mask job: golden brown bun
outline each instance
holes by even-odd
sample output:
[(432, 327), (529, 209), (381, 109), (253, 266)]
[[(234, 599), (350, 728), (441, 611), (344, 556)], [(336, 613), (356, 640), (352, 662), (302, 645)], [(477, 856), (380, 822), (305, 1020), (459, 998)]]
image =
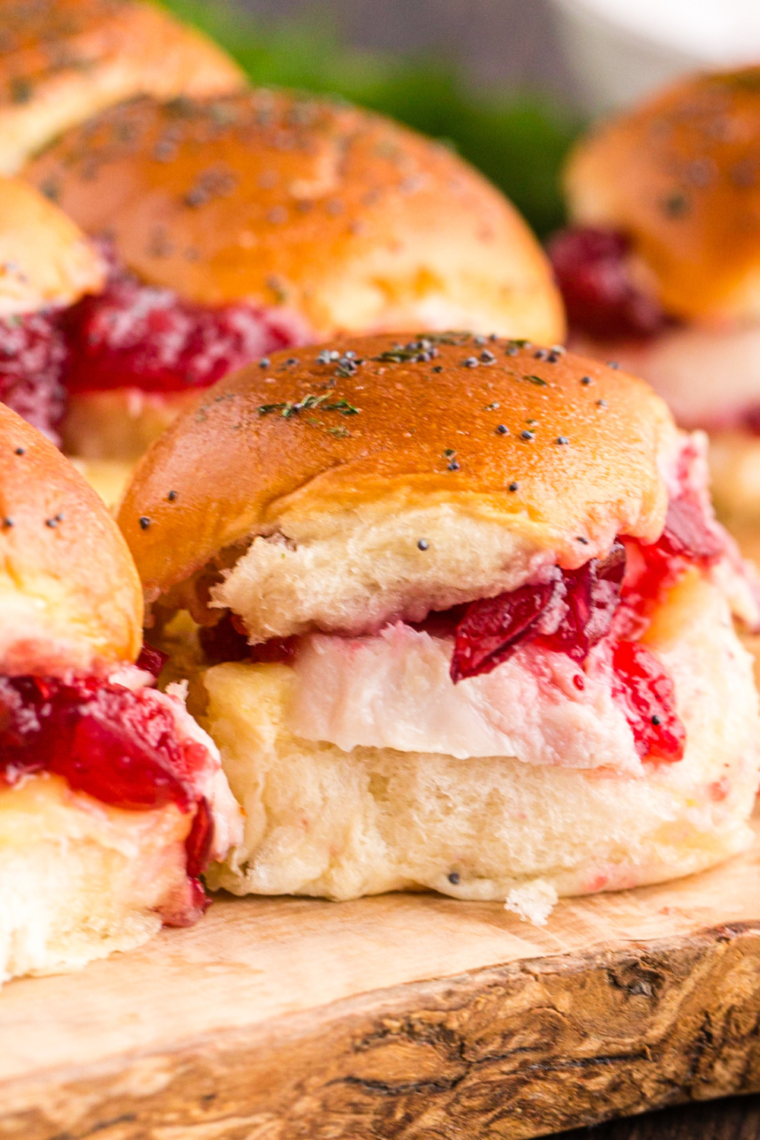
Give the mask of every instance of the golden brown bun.
[(119, 0), (0, 0), (0, 171), (11, 174), (57, 134), (118, 101), (145, 92), (164, 99), (179, 95), (206, 96), (242, 87), (242, 74), (225, 53), (197, 32), (183, 26), (153, 4)]
[[(141, 460), (118, 518), (150, 598), (186, 579), (222, 551), (257, 534), (309, 532), (303, 542), (318, 541), (342, 518), (346, 534), (363, 512), (373, 512), (373, 527), (392, 526), (422, 509), (442, 509), (487, 531), (522, 534), (533, 550), (552, 549), (562, 564), (576, 566), (608, 547), (617, 532), (654, 540), (663, 526), (666, 495), (656, 460), (676, 434), (665, 404), (642, 382), (592, 360), (534, 349), (458, 333), (432, 339), (439, 354), (431, 360), (392, 360), (396, 337), (353, 338), (339, 345), (363, 361), (352, 375), (345, 364), (317, 362), (322, 348), (313, 348), (279, 353), (273, 355), (270, 367), (249, 366), (217, 383), (200, 403), (176, 421)], [(282, 414), (308, 396), (311, 404), (295, 414)], [(469, 366), (463, 362), (483, 355), (494, 362)], [(330, 579), (340, 578), (339, 567), (332, 565)], [(416, 347), (400, 355), (417, 356)]]
[(316, 335), (401, 329), (466, 327), (553, 342), (563, 337), (562, 307), (542, 250), (515, 209), (483, 178), (444, 147), (373, 113), (330, 101), (259, 91), (202, 102), (160, 103), (146, 98), (113, 108), (64, 136), (24, 171), (38, 187), (44, 187), (88, 233), (111, 232), (124, 261), (146, 281), (170, 287), (199, 302), (214, 304), (245, 298), (267, 306), (283, 305), (301, 316)]
[(694, 76), (679, 82), (635, 109), (604, 123), (574, 149), (566, 171), (566, 186), (571, 214), (579, 223), (617, 227), (628, 233), (666, 309), (689, 319), (712, 314), (755, 319), (760, 316), (760, 170), (757, 159), (760, 136), (760, 66), (738, 71)]
[(110, 662), (135, 659), (141, 644), (142, 603), (137, 575), (125, 544), (102, 501), (54, 445), (7, 407), (0, 403), (0, 674), (32, 673), (58, 674), (71, 669), (87, 670)]
[(63, 306), (71, 304), (86, 292), (97, 292), (102, 287), (104, 271), (99, 257), (78, 228), (66, 215), (33, 188), (20, 180), (0, 177), (0, 314), (31, 312), (47, 306)]

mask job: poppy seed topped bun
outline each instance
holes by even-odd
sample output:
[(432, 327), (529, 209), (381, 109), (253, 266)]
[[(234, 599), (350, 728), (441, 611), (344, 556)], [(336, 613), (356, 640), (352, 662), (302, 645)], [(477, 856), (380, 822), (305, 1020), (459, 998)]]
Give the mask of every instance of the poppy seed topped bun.
[(34, 312), (47, 306), (59, 307), (71, 304), (86, 292), (97, 292), (103, 284), (103, 268), (97, 253), (70, 219), (32, 187), (19, 179), (0, 178), (0, 315)]
[(177, 95), (211, 95), (241, 87), (244, 79), (236, 65), (222, 50), (196, 31), (181, 25), (156, 5), (130, 0), (0, 0), (0, 171), (11, 174), (57, 134), (111, 104), (144, 92), (166, 99)]
[(139, 582), (126, 545), (105, 506), (66, 459), (44, 436), (0, 403), (0, 900), (0, 986), (8, 977), (76, 969), (115, 950), (126, 951), (147, 941), (164, 924), (187, 925), (201, 918), (208, 902), (198, 876), (240, 837), (240, 814), (222, 772), (217, 747), (187, 713), (182, 688), (161, 693), (154, 685), (155, 662), (150, 652), (134, 663), (141, 645), (142, 603)]
[(564, 331), (562, 308), (543, 252), (518, 213), (494, 187), (445, 147), (375, 114), (329, 99), (259, 90), (205, 101), (139, 99), (108, 110), (63, 136), (25, 170), (26, 176), (52, 196), (88, 234), (109, 233), (123, 262), (146, 283), (169, 287), (193, 301), (213, 305), (243, 300), (266, 308), (286, 308), (301, 320), (313, 339), (343, 332), (371, 332), (392, 329), (467, 327), (554, 342)]
[(620, 229), (631, 239), (632, 251), (643, 268), (642, 280), (655, 292), (668, 313), (689, 319), (712, 316), (757, 320), (760, 315), (760, 168), (757, 157), (760, 134), (760, 66), (731, 72), (697, 75), (684, 79), (636, 107), (605, 122), (575, 148), (566, 171), (566, 187), (572, 219), (582, 224)]
[[(652, 541), (662, 530), (667, 495), (657, 462), (675, 444), (676, 432), (664, 404), (642, 382), (598, 363), (518, 342), (453, 333), (424, 336), (405, 344), (390, 335), (342, 341), (335, 349), (312, 348), (274, 354), (266, 366), (252, 365), (220, 381), (155, 444), (141, 462), (120, 509), (119, 522), (135, 558), (148, 600), (194, 607), (192, 595), (203, 592), (206, 571), (235, 567), (215, 593), (217, 605), (227, 605), (242, 615), (252, 642), (299, 632), (311, 625), (348, 632), (401, 613), (413, 619), (475, 597), (508, 590), (546, 560), (572, 568), (607, 552), (617, 533)], [(219, 611), (199, 617), (215, 621)]]
[(210, 874), (210, 883), (240, 894), (303, 894), (345, 899), (388, 890), (428, 887), (462, 899), (499, 899), (540, 923), (558, 895), (630, 887), (693, 872), (746, 847), (758, 775), (758, 713), (751, 664), (732, 626), (727, 584), (737, 587), (728, 541), (711, 517), (701, 439), (680, 435), (660, 398), (634, 377), (568, 353), (503, 339), (453, 333), (347, 339), (325, 348), (299, 348), (228, 376), (179, 419), (143, 458), (118, 515), (154, 609), (156, 631), (189, 681), (190, 707), (220, 747), (223, 766), (245, 817), (245, 837)]
[(139, 584), (127, 547), (100, 499), (54, 445), (12, 411), (0, 403), (0, 606), (3, 616), (0, 625), (0, 674), (37, 673), (56, 676), (74, 670), (89, 671), (114, 662), (135, 660), (141, 644), (142, 605)]

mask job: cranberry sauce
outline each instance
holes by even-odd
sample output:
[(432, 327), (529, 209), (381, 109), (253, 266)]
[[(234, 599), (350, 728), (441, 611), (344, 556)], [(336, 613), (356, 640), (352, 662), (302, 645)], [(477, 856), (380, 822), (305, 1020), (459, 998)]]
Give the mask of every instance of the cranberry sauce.
[(706, 569), (719, 560), (724, 552), (724, 546), (719, 533), (708, 529), (703, 510), (698, 502), (687, 494), (669, 502), (664, 530), (656, 543), (646, 546), (634, 539), (625, 538), (627, 566), (622, 595), (625, 606), (616, 617), (615, 630), (619, 635), (640, 635), (646, 627), (650, 615), (664, 591), (674, 584), (688, 565), (696, 565)]
[(0, 401), (11, 408), (55, 442), (59, 443), (58, 429), (65, 410), (65, 391), (62, 380), (67, 353), (64, 337), (59, 325), (59, 317), (51, 311), (46, 311), (0, 317)]
[(274, 351), (298, 342), (298, 337), (282, 316), (242, 302), (213, 307), (186, 301), (169, 289), (145, 285), (117, 264), (111, 251), (104, 249), (111, 269), (104, 293), (84, 298), (66, 312), (63, 322), (70, 354), (65, 375), (66, 387), (73, 391), (107, 390), (126, 387), (166, 393), (209, 386), (230, 371)]
[(575, 226), (559, 231), (549, 241), (547, 249), (566, 308), (571, 329), (601, 339), (635, 338), (640, 339), (654, 336), (671, 322), (657, 301), (643, 293), (631, 282), (626, 263), (631, 244), (624, 234), (614, 230)]
[(274, 663), (291, 664), (295, 658), (298, 645), (298, 637), (274, 638), (253, 646), (249, 645), (242, 621), (229, 611), (225, 611), (221, 619), (213, 626), (199, 628), (199, 641), (207, 661), (214, 663), (248, 660), (257, 663)]
[[(685, 739), (684, 729), (675, 712), (675, 696), (672, 682), (651, 652), (638, 642), (662, 593), (676, 582), (690, 564), (708, 568), (724, 553), (719, 535), (710, 530), (699, 504), (687, 495), (670, 502), (662, 535), (655, 544), (645, 545), (632, 538), (616, 543), (604, 561), (593, 559), (574, 572), (555, 569), (547, 583), (529, 584), (493, 598), (474, 601), (452, 623), (455, 642), (450, 671), (453, 683), (493, 670), (521, 645), (532, 642), (563, 653), (582, 665), (594, 645), (608, 635), (612, 638), (615, 694), (624, 708), (640, 756), (656, 761), (673, 761), (682, 758)], [(440, 628), (443, 615), (431, 615)]]
[(673, 683), (652, 653), (638, 641), (618, 640), (613, 645), (613, 693), (625, 711), (626, 718), (632, 730), (638, 756), (653, 762), (675, 762), (683, 758), (685, 743), (685, 728), (675, 712), (675, 693)]
[(0, 784), (12, 786), (26, 775), (46, 771), (62, 776), (73, 790), (86, 793), (108, 805), (134, 811), (149, 810), (173, 803), (183, 812), (194, 812), (193, 826), (186, 842), (188, 875), (194, 880), (205, 868), (211, 844), (213, 825), (208, 805), (195, 789), (196, 776), (207, 764), (208, 754), (203, 744), (191, 740), (179, 741), (171, 712), (150, 689), (134, 690), (92, 677), (77, 677), (68, 681), (28, 676), (0, 679)]

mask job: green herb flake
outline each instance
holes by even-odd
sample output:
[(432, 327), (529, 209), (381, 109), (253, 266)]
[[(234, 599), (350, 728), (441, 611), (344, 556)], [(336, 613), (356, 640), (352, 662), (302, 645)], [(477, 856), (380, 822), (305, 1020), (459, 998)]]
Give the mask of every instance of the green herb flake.
[(318, 408), (322, 411), (336, 411), (343, 415), (350, 415), (359, 414), (360, 409), (356, 408), (343, 398), (331, 403), (327, 403), (328, 395), (324, 393), (318, 396), (311, 393), (298, 402), (289, 401), (267, 404), (258, 406), (259, 415), (265, 415), (276, 412), (280, 413), (283, 418), (289, 419), (303, 411)]
[(544, 387), (548, 386), (546, 381), (540, 377), (530, 374), (524, 376), (523, 379), (537, 386)]
[(460, 346), (466, 343), (470, 340), (472, 335), (469, 331), (455, 330), (450, 330), (437, 333), (427, 331), (423, 333), (416, 334), (415, 339), (420, 341), (425, 340), (434, 345), (442, 344), (447, 345)]

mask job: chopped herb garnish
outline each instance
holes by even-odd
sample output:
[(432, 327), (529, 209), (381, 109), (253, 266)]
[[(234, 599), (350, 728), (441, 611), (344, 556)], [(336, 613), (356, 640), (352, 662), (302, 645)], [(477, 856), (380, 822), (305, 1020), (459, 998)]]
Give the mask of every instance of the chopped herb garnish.
[(327, 404), (328, 395), (326, 393), (319, 396), (310, 394), (300, 401), (296, 402), (289, 401), (260, 405), (257, 410), (261, 416), (275, 412), (279, 412), (283, 418), (287, 419), (303, 411), (319, 407), (321, 412), (336, 411), (343, 415), (350, 415), (359, 414), (359, 410), (343, 398)]
[(426, 332), (418, 335), (417, 339), (421, 341), (424, 340), (432, 344), (439, 344), (459, 346), (469, 341), (471, 337), (471, 333), (467, 331), (446, 331), (440, 333)]
[(532, 374), (528, 374), (523, 377), (523, 379), (537, 386), (547, 386), (547, 382), (542, 378)]

